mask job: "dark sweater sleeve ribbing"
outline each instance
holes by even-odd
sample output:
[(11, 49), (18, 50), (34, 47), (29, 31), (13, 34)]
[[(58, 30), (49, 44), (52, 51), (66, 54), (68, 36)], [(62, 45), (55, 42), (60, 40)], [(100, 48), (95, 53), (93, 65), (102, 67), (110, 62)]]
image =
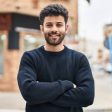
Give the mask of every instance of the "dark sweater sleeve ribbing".
[(68, 107), (84, 107), (88, 106), (92, 104), (94, 99), (94, 81), (92, 75), (92, 74), (87, 58), (84, 56), (83, 55), (79, 64), (79, 69), (78, 73), (77, 73), (75, 78), (76, 88), (71, 89), (67, 91), (62, 95), (57, 98), (53, 101), (50, 103), (52, 103), (59, 106)]
[(19, 70), (17, 80), (18, 80), (18, 84), (20, 89), (20, 91), (23, 97), (26, 101), (27, 102), (30, 104), (38, 104), (52, 101), (58, 97), (66, 91), (72, 88), (73, 88), (73, 83), (69, 81), (66, 80), (64, 81), (59, 80), (55, 82), (38, 82), (38, 80), (36, 74), (34, 65), (32, 57), (29, 52), (26, 52), (22, 57)]

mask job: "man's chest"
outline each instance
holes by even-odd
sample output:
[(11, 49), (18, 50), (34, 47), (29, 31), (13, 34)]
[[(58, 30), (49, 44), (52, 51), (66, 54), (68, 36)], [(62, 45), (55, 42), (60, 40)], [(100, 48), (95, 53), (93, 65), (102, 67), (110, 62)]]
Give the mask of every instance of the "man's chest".
[(41, 61), (38, 67), (37, 77), (38, 81), (53, 82), (51, 81), (62, 80), (68, 80), (73, 81), (74, 75), (75, 74), (74, 71), (75, 70), (73, 62), (70, 60), (66, 61), (68, 60), (65, 58), (63, 58), (59, 59), (55, 58), (53, 59), (43, 59), (45, 60), (41, 59), (40, 61)]

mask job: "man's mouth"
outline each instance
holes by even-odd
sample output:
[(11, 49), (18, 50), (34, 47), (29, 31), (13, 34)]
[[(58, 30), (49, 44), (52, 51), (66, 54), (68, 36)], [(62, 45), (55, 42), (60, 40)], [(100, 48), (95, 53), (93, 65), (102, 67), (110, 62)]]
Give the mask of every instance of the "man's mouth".
[(49, 36), (54, 37), (59, 37), (59, 34), (49, 34)]
[(59, 37), (59, 35), (55, 34), (50, 34), (49, 36), (53, 41), (57, 41)]

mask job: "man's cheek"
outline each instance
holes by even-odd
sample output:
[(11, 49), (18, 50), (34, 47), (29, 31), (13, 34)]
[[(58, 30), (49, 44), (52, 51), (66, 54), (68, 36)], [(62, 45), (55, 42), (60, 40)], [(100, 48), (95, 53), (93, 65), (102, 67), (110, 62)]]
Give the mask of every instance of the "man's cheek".
[(44, 32), (44, 35), (48, 35), (48, 32)]

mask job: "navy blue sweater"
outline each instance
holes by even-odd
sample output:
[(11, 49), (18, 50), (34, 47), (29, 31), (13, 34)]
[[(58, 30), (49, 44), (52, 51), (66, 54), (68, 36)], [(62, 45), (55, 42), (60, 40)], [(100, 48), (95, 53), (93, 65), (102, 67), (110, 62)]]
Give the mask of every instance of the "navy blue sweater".
[[(70, 49), (65, 46), (64, 50), (63, 50), (59, 52), (55, 52), (45, 51), (43, 46), (40, 47), (31, 51), (28, 51), (23, 54), (20, 64), (20, 66), (17, 79), (18, 79), (18, 83), (21, 93), (23, 97), (26, 101), (26, 112), (83, 112), (82, 107), (84, 107), (88, 106), (92, 104), (94, 99), (94, 82), (91, 71), (90, 66), (87, 59), (85, 55), (76, 51)], [(75, 89), (73, 85), (74, 84), (76, 85)]]

